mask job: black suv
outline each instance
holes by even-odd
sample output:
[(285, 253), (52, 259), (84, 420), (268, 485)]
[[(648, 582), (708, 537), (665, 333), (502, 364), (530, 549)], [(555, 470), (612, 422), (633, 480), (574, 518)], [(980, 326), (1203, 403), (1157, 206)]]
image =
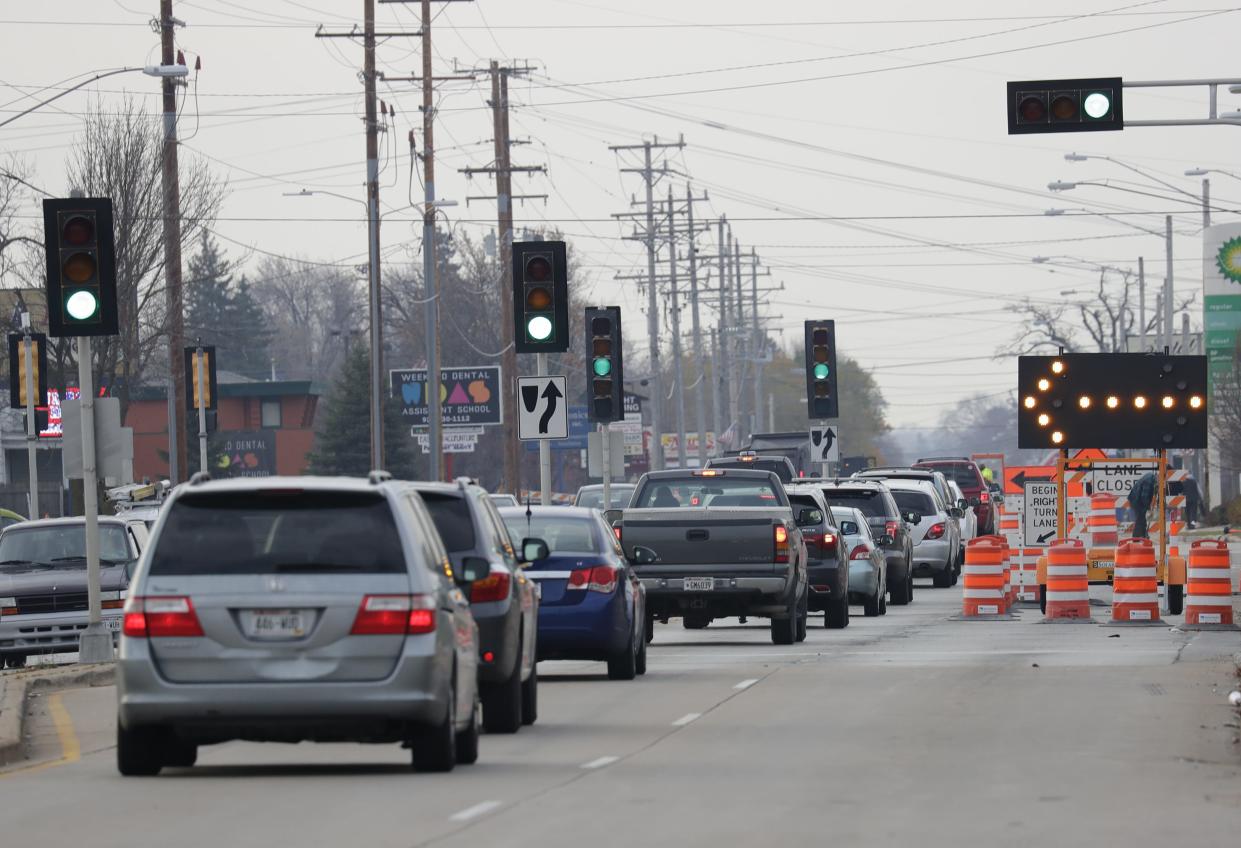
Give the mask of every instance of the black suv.
[(479, 633), (479, 687), (483, 710), (483, 724), (488, 733), (514, 733), (524, 724), (533, 724), (537, 717), (537, 672), (536, 668), (538, 593), (534, 583), (525, 575), (504, 523), (487, 492), (468, 478), (459, 478), (452, 483), (421, 482), (410, 484), (423, 500), (450, 557), (454, 572), (462, 573), (468, 559), (484, 559), (490, 566), (488, 577), (469, 584), (467, 593)]
[(706, 468), (746, 468), (773, 472), (778, 476), (783, 484), (792, 483), (797, 477), (797, 470), (793, 463), (788, 457), (781, 455), (764, 455), (758, 454), (753, 451), (741, 451), (738, 455), (731, 456), (710, 458), (707, 462)]
[(853, 478), (810, 479), (803, 482), (818, 485), (829, 506), (857, 507), (865, 515), (878, 544), (883, 547), (887, 561), (889, 594), (892, 605), (905, 605), (913, 600), (913, 543), (909, 529), (890, 490), (881, 481)]

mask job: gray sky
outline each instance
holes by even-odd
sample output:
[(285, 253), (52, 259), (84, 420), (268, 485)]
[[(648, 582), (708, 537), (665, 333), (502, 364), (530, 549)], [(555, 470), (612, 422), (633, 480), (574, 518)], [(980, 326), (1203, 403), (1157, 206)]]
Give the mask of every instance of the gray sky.
[[(1207, 0), (1046, 2), (786, 2), (757, 6), (737, 0), (639, 1), (479, 0), (435, 5), (435, 73), (499, 58), (528, 60), (538, 71), (511, 87), (513, 135), (531, 142), (514, 150), (515, 163), (548, 165), (547, 177), (515, 178), (515, 190), (551, 198), (516, 208), (518, 225), (549, 222), (568, 233), (602, 300), (627, 306), (628, 325), (644, 328), (637, 287), (611, 278), (646, 267), (642, 251), (611, 218), (640, 187), (607, 146), (684, 135), (687, 147), (670, 161), (711, 197), (699, 216), (728, 215), (744, 248), (753, 247), (785, 288), (770, 310), (791, 340), (806, 317), (835, 317), (842, 349), (876, 371), (895, 425), (925, 425), (972, 393), (1001, 394), (1015, 382), (1015, 362), (989, 359), (1018, 327), (1007, 304), (1019, 297), (1072, 301), (1098, 282), (1095, 270), (1033, 264), (1032, 256), (1069, 256), (1128, 268), (1145, 255), (1151, 291), (1163, 275), (1164, 241), (1103, 217), (1044, 217), (1047, 207), (1128, 213), (1123, 220), (1161, 231), (1164, 213), (1175, 212), (1177, 292), (1201, 290), (1201, 214), (1191, 200), (1109, 161), (1065, 162), (1066, 151), (1113, 156), (1193, 194), (1201, 182), (1182, 173), (1194, 166), (1240, 171), (1237, 127), (1130, 129), (1123, 132), (1007, 137), (1003, 87), (1007, 79), (1116, 75), (1135, 80), (1241, 75), (1234, 58), (1241, 8)], [(362, 0), (177, 0), (178, 46), (204, 65), (184, 104), (179, 130), (188, 151), (211, 158), (232, 185), (217, 228), (234, 259), (248, 248), (351, 265), (366, 260), (361, 200), (364, 169), (360, 43), (314, 37), (315, 27), (360, 25)], [(19, 111), (73, 75), (158, 61), (159, 38), (148, 26), (157, 0), (61, 0), (53, 5), (0, 0), (0, 116)], [(438, 196), (462, 201), (449, 220), (474, 236), (493, 229), (494, 203), (464, 204), (465, 196), (494, 194), (489, 180), (466, 181), (457, 169), (491, 163), (489, 82), (440, 84), (437, 181)], [(65, 156), (87, 108), (114, 108), (125, 90), (143, 94), (154, 118), (159, 108), (157, 80), (128, 73), (93, 84), (0, 130), (0, 150), (18, 152), (33, 164), (37, 183), (60, 191)], [(383, 243), (390, 262), (417, 259), (418, 215), (408, 206), (411, 176), (406, 131), (421, 128), (420, 91), (394, 83), (380, 93), (396, 110), (395, 127), (385, 140)], [(1125, 94), (1126, 118), (1206, 117), (1205, 89), (1130, 91)], [(379, 48), (379, 68), (392, 77), (419, 68), (418, 40), (393, 38)], [(380, 5), (380, 29), (416, 31), (418, 5)], [(1217, 174), (1211, 192), (1220, 207), (1241, 209), (1241, 183)], [(1045, 185), (1054, 179), (1101, 181), (1168, 199), (1098, 186), (1052, 195)], [(358, 198), (283, 196), (306, 187)], [(1241, 108), (1241, 96), (1224, 93), (1220, 110)]]

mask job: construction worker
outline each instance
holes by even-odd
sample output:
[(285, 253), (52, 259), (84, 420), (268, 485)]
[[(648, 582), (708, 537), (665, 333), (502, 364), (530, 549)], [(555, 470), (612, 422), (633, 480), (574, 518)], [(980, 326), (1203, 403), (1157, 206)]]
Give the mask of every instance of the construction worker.
[(985, 465), (981, 466), (981, 473), (984, 480), (989, 486), (993, 481), (993, 472), (991, 468)]
[(1134, 519), (1133, 538), (1149, 538), (1147, 519), (1147, 515), (1158, 487), (1157, 478), (1155, 472), (1148, 472), (1136, 481), (1129, 494), (1127, 500), (1134, 513)]

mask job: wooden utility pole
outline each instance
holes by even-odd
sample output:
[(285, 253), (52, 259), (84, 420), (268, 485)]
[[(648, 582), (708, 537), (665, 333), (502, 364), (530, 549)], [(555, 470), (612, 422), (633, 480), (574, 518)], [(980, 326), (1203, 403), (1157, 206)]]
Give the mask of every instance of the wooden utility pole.
[[(180, 206), (176, 125), (177, 115), (176, 80), (166, 75), (162, 81), (163, 128), (162, 163), (162, 206), (166, 296), (171, 398), (169, 405), (169, 478), (175, 485), (187, 470), (187, 433), (177, 412), (185, 391), (183, 354), (184, 338), (184, 308), (182, 282)], [(176, 22), (173, 17), (172, 0), (160, 0), (161, 61), (164, 66), (176, 64), (175, 31)]]
[(380, 267), (380, 242), (378, 136), (375, 54), (375, 0), (364, 0), (364, 80), (365, 102), (366, 166), (367, 175), (366, 200), (368, 227), (368, 283), (370, 326), (370, 445), (372, 469), (384, 469), (383, 413), (385, 396), (383, 378), (382, 307)]

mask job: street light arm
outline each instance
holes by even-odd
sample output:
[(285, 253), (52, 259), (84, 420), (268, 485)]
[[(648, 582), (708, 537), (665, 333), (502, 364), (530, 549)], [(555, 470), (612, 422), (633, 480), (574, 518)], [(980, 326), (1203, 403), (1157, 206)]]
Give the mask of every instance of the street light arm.
[(1159, 178), (1139, 168), (1121, 160), (1108, 156), (1092, 156), (1088, 158), (1103, 159), (1125, 168), (1150, 180), (1173, 190), (1190, 198), (1197, 204), (1201, 203), (1200, 197), (1177, 186)]
[(141, 71), (145, 68), (133, 67), (126, 67), (98, 74), (63, 91), (45, 100), (35, 104), (27, 109), (5, 120), (0, 123), (1, 128), (32, 112), (61, 98), (83, 87), (101, 79), (123, 73)]

